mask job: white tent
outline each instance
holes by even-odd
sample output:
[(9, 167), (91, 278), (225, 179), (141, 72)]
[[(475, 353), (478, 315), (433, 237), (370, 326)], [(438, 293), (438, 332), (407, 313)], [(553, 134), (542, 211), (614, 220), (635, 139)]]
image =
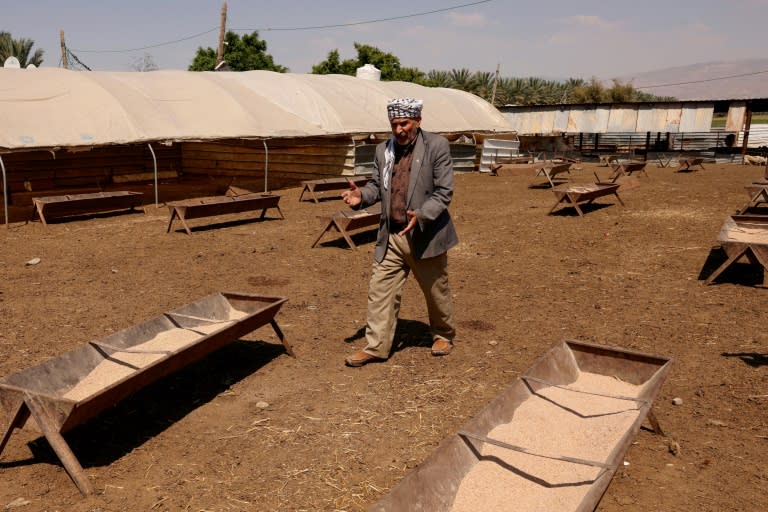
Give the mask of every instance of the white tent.
[(0, 68), (0, 151), (64, 147), (74, 148), (166, 140), (172, 141), (289, 137), (384, 132), (389, 130), (385, 107), (388, 98), (417, 97), (424, 100), (423, 128), (442, 133), (481, 131), (490, 132), (510, 132), (514, 130), (505, 117), (491, 105), (477, 96), (453, 89), (425, 87), (405, 82), (380, 82), (339, 75), (282, 74), (267, 71), (229, 72), (156, 71), (150, 72), (79, 72), (57, 68), (41, 68), (33, 70)]

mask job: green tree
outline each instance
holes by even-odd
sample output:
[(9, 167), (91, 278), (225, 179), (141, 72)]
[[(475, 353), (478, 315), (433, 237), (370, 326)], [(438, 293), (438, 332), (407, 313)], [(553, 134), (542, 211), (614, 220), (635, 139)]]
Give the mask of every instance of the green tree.
[(585, 83), (583, 86), (575, 87), (571, 92), (569, 100), (570, 103), (600, 103), (605, 101), (606, 97), (605, 87), (602, 84), (596, 77), (592, 77), (590, 81)]
[(334, 74), (355, 75), (358, 64), (357, 60), (348, 59), (344, 61), (340, 61), (340, 56), (338, 50), (336, 49), (330, 51), (326, 60), (312, 67), (311, 74)]
[(399, 58), (391, 53), (385, 52), (371, 45), (356, 43), (354, 45), (358, 58), (341, 60), (337, 49), (330, 51), (325, 61), (320, 62), (312, 67), (312, 74), (342, 74), (354, 76), (358, 68), (366, 64), (371, 64), (380, 70), (382, 81), (405, 81), (419, 83), (423, 85), (429, 84), (429, 78), (425, 73), (415, 68), (402, 67)]
[(44, 50), (38, 48), (32, 53), (32, 48), (34, 45), (34, 40), (22, 38), (14, 40), (10, 33), (0, 31), (0, 66), (10, 56), (16, 57), (22, 67), (26, 67), (30, 64), (37, 66), (42, 65)]
[(425, 73), (414, 67), (401, 67), (397, 73), (395, 80), (415, 83), (426, 86), (431, 86), (431, 85), (427, 76)]
[[(272, 56), (267, 53), (267, 43), (259, 39), (257, 30), (250, 34), (246, 34), (241, 37), (233, 31), (228, 31), (225, 36), (224, 53), (223, 57), (230, 69), (234, 71), (263, 70), (269, 70), (279, 72), (287, 72), (288, 68), (275, 64)], [(188, 70), (193, 71), (210, 71), (215, 69), (217, 52), (212, 48), (205, 48), (199, 47), (195, 56)]]
[(358, 55), (358, 67), (367, 64), (371, 64), (381, 71), (381, 79), (389, 81), (394, 80), (400, 80), (400, 76), (401, 66), (399, 58), (390, 53), (384, 52), (377, 48), (370, 45), (355, 43), (354, 45)]
[(613, 86), (606, 91), (606, 95), (609, 100), (614, 103), (631, 102), (635, 100), (637, 96), (636, 91), (630, 83), (623, 83), (615, 78), (613, 81)]

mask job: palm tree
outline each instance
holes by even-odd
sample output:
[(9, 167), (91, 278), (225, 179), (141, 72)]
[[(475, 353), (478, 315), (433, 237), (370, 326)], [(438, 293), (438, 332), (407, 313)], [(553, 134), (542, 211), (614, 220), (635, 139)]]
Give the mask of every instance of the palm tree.
[(4, 62), (7, 58), (12, 56), (18, 59), (21, 67), (27, 67), (30, 63), (39, 66), (43, 61), (44, 50), (38, 48), (32, 53), (32, 48), (34, 44), (33, 40), (24, 38), (18, 39), (13, 39), (10, 33), (6, 32), (0, 32), (0, 61)]
[(446, 88), (450, 87), (452, 82), (450, 74), (446, 71), (436, 70), (430, 70), (427, 74), (427, 79), (432, 87), (442, 87)]
[(472, 74), (466, 67), (461, 69), (453, 69), (450, 71), (451, 87), (457, 89), (465, 91), (469, 91), (471, 87), (471, 82)]
[(475, 72), (470, 79), (470, 92), (490, 102), (493, 88), (493, 83), (495, 79), (495, 74), (490, 72)]
[(497, 90), (497, 104), (505, 105), (506, 104), (521, 105), (527, 103), (526, 99), (527, 95), (526, 84), (524, 79), (515, 77), (516, 78), (502, 78), (499, 83)]

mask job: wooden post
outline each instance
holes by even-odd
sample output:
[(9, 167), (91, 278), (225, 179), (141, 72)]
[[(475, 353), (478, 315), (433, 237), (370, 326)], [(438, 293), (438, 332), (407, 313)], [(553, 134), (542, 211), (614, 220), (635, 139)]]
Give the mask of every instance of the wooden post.
[(221, 64), (224, 59), (224, 47), (226, 27), (227, 3), (223, 2), (221, 10), (220, 25), (220, 29), (216, 62), (216, 67)]
[(743, 141), (741, 153), (742, 157), (742, 164), (744, 161), (744, 157), (747, 153), (748, 144), (750, 127), (751, 127), (752, 114), (751, 105), (747, 103), (746, 110)]
[(646, 149), (644, 161), (648, 161), (648, 155), (650, 151), (650, 144), (651, 132), (647, 130), (646, 134), (646, 138), (645, 151)]
[(65, 41), (64, 31), (60, 29), (60, 37), (61, 57), (62, 65), (64, 69), (68, 69), (68, 58)]
[(491, 102), (490, 100), (491, 105), (495, 106), (495, 99), (497, 87), (498, 79), (499, 79), (500, 65), (498, 62), (497, 65), (492, 91)]

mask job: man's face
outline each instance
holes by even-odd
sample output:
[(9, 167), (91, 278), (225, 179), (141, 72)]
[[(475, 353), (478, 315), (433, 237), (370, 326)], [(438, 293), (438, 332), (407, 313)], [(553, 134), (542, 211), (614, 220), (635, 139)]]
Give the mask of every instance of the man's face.
[(397, 143), (401, 145), (406, 145), (413, 141), (416, 138), (420, 124), (421, 117), (415, 118), (394, 118), (390, 120), (391, 129)]

